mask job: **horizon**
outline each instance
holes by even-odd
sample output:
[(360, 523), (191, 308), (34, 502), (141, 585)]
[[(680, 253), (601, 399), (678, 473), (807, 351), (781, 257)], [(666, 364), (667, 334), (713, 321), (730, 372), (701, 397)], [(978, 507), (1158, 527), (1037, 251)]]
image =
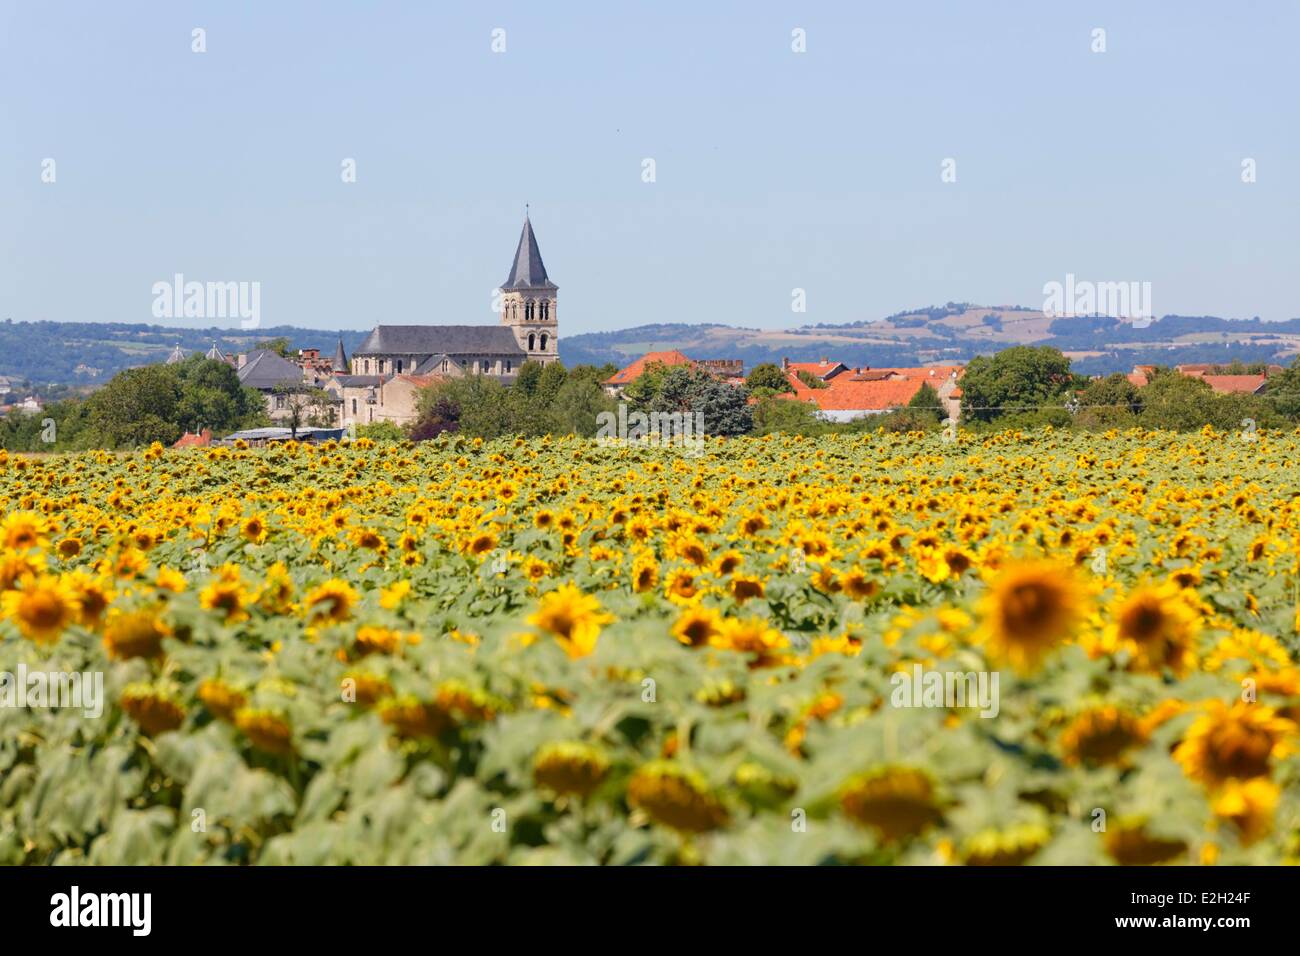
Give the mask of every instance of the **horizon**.
[(674, 323), (768, 330), (876, 320), (929, 302), (1006, 302), (1040, 309), (1046, 284), (1074, 275), (1091, 282), (1150, 282), (1154, 314), (1279, 320), (1300, 316), (1290, 285), (1300, 137), (1288, 116), (1287, 38), (1300, 23), (1295, 8), (1245, 16), (1200, 2), (1170, 12), (1103, 3), (1083, 12), (1015, 3), (990, 11), (939, 3), (873, 12), (838, 3), (810, 12), (770, 2), (700, 11), (682, 6), (552, 13), (509, 2), (481, 9), (321, 9), (298, 3), (257, 11), (154, 4), (127, 18), (86, 3), (44, 8), (0, 5), (0, 72), (12, 90), (0, 167), (0, 315), (16, 320), (189, 325), (151, 315), (152, 286), (179, 273), (198, 281), (260, 284), (262, 325), (345, 331), (385, 324), (495, 324), (491, 293), (505, 277), (527, 203), (543, 257), (560, 290), (560, 337)]

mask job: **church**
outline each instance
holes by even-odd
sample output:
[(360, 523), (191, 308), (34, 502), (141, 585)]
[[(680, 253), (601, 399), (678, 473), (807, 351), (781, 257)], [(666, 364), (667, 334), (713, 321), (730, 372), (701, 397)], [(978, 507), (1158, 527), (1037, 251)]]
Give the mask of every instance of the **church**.
[(442, 378), (479, 374), (492, 376), (507, 384), (512, 383), (525, 360), (544, 365), (558, 361), (557, 285), (548, 277), (527, 212), (509, 274), (499, 291), (500, 322), (496, 325), (377, 325), (353, 355), (348, 373), (336, 373), (322, 384), (340, 405), (339, 425), (392, 421), (401, 425), (414, 419), (418, 390)]
[(544, 365), (558, 360), (557, 310), (557, 286), (549, 279), (527, 214), (507, 280), (500, 288), (501, 323), (496, 326), (464, 325), (434, 326), (377, 325), (352, 357), (352, 374), (382, 376), (400, 374), (459, 376), (465, 374), (486, 374), (511, 382), (523, 361), (532, 360)]

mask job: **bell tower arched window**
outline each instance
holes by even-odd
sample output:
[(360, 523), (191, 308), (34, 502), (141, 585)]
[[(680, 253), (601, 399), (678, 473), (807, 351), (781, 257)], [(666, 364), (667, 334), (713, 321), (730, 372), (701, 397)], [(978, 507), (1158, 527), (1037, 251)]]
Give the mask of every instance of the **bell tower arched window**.
[(542, 333), (540, 337), (540, 350), (544, 352), (547, 348), (548, 339), (548, 335), (546, 333)]
[(540, 316), (542, 321), (547, 321), (549, 314), (549, 300), (543, 299), (540, 304)]
[(535, 334), (530, 333), (528, 337), (528, 351), (534, 351), (536, 346), (535, 339)]

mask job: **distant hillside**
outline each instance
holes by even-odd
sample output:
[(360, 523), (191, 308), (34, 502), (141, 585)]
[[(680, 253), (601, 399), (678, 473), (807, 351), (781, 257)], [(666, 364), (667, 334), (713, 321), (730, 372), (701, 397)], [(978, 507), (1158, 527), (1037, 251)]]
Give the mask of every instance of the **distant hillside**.
[(279, 337), (289, 338), (294, 348), (318, 348), (331, 355), (341, 334), (349, 355), (364, 339), (369, 331), (328, 331), (286, 326), (249, 330), (177, 328), (142, 324), (106, 323), (15, 322), (8, 320), (0, 323), (0, 374), (11, 378), (27, 380), (39, 385), (56, 384), (100, 384), (124, 368), (163, 361), (178, 343), (185, 351), (207, 351), (214, 341), (226, 353), (244, 351), (258, 342)]
[[(1133, 365), (1231, 361), (1288, 363), (1300, 350), (1300, 319), (1269, 323), (1254, 319), (1233, 320), (1210, 316), (1168, 316), (1139, 328), (1130, 322), (1102, 316), (1054, 318), (1021, 306), (981, 306), (968, 303), (952, 303), (897, 313), (883, 319), (836, 325), (824, 324), (781, 330), (762, 330), (716, 324), (655, 324), (608, 332), (560, 336), (560, 356), (566, 364), (622, 365), (648, 351), (677, 349), (697, 359), (739, 358), (748, 366), (788, 358), (801, 361), (832, 357), (849, 365), (889, 366), (963, 362), (1016, 344), (1051, 345), (1070, 355), (1076, 369), (1089, 375), (1129, 370)], [(287, 326), (250, 330), (178, 328), (143, 324), (27, 322), (0, 321), (0, 375), (39, 384), (96, 385), (127, 367), (162, 361), (176, 344), (188, 351), (206, 351), (214, 341), (225, 352), (239, 352), (265, 339), (286, 337), (294, 348), (318, 348), (330, 354), (340, 334), (350, 356), (369, 330), (339, 332)]]
[(654, 325), (589, 335), (561, 336), (560, 352), (567, 365), (580, 362), (624, 364), (646, 351), (678, 349), (697, 359), (741, 358), (749, 367), (760, 362), (801, 361), (833, 358), (851, 365), (889, 366), (962, 362), (1015, 345), (1051, 345), (1070, 355), (1077, 370), (1091, 375), (1130, 370), (1134, 364), (1173, 364), (1199, 362), (1264, 361), (1287, 363), (1300, 351), (1300, 319), (1267, 323), (1256, 318), (1240, 320), (1170, 315), (1142, 326), (1104, 316), (1057, 318), (1020, 306), (980, 306), (967, 303), (949, 303), (895, 314), (880, 320), (835, 325), (823, 324), (783, 330), (757, 330), (718, 325)]

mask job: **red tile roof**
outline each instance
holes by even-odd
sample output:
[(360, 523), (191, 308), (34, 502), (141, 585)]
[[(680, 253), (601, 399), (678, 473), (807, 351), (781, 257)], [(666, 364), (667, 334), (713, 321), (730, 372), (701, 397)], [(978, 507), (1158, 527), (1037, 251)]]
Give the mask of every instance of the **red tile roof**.
[[(801, 401), (811, 401), (820, 409), (830, 411), (882, 411), (906, 405), (927, 382), (937, 389), (954, 374), (960, 376), (965, 366), (892, 367), (851, 370), (828, 380), (826, 388), (818, 389), (808, 388), (794, 373), (794, 362), (786, 376), (795, 391), (792, 397)], [(953, 393), (953, 398), (960, 395), (959, 390)]]
[(1151, 373), (1154, 372), (1155, 366), (1149, 365), (1138, 365), (1126, 376), (1129, 382), (1138, 387), (1143, 387), (1148, 383)]
[(694, 361), (679, 351), (675, 350), (650, 352), (645, 354), (606, 380), (605, 384), (614, 385), (626, 385), (640, 377), (648, 365), (657, 362), (668, 366), (695, 365)]
[(426, 387), (445, 380), (444, 376), (434, 373), (421, 375), (411, 374), (398, 374), (395, 378), (410, 382), (417, 387)]
[(208, 447), (211, 443), (212, 437), (212, 433), (210, 429), (205, 428), (200, 433), (196, 434), (185, 432), (182, 436), (172, 447), (175, 448), (198, 447)]
[(1268, 379), (1264, 374), (1250, 375), (1208, 375), (1202, 374), (1197, 377), (1209, 384), (1214, 392), (1221, 394), (1252, 394), (1259, 391)]
[(797, 373), (801, 371), (806, 372), (819, 378), (824, 378), (837, 369), (852, 371), (842, 363), (827, 360), (819, 362), (790, 362), (786, 363), (786, 369), (791, 372)]
[(904, 405), (918, 392), (925, 382), (919, 378), (901, 378), (875, 381), (850, 381), (833, 380), (832, 387), (824, 390), (813, 390), (814, 400), (822, 410), (850, 411), (881, 411)]

